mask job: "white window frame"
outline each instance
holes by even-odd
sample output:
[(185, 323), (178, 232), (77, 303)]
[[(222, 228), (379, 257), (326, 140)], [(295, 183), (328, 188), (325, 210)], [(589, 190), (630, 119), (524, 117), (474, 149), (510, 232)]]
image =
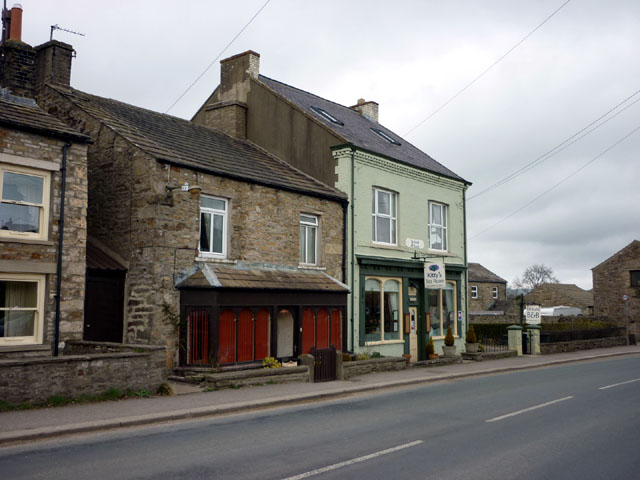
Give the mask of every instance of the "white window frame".
[[(429, 251), (448, 252), (449, 243), (448, 242), (448, 205), (439, 202), (429, 201), (428, 204), (428, 233)], [(432, 228), (441, 229), (441, 236), (443, 240), (443, 249), (437, 249), (432, 247), (432, 241), (431, 234)], [(432, 207), (439, 207), (441, 210), (441, 215), (442, 223), (440, 224), (434, 223), (432, 216)]]
[(18, 274), (0, 273), (0, 280), (10, 282), (28, 282), (37, 284), (37, 302), (35, 308), (21, 307), (10, 307), (0, 306), (0, 310), (5, 311), (17, 310), (20, 311), (35, 311), (34, 322), (34, 335), (30, 336), (0, 337), (0, 346), (24, 345), (35, 344), (42, 344), (43, 338), (45, 293), (46, 275), (26, 274)]
[(471, 286), (471, 298), (473, 299), (477, 299), (478, 297), (478, 287), (476, 286)]
[[(225, 209), (221, 210), (200, 205), (199, 225), (200, 224), (198, 243), (199, 252), (202, 257), (219, 258), (227, 258), (227, 231), (228, 221), (229, 203), (228, 199), (207, 195), (201, 195), (201, 198), (207, 198), (224, 202)], [(200, 244), (202, 225), (202, 214), (210, 215), (212, 228), (213, 230), (213, 215), (221, 216), (223, 220), (222, 227), (222, 252), (212, 252), (212, 244), (214, 236), (212, 229), (210, 241), (209, 251), (203, 251)]]
[[(35, 207), (40, 209), (38, 232), (23, 232), (0, 229), (0, 238), (14, 239), (23, 239), (48, 240), (49, 232), (50, 191), (51, 173), (47, 171), (34, 169), (15, 165), (0, 164), (0, 202), (4, 204), (24, 205), (25, 206)], [(37, 177), (43, 179), (42, 196), (42, 204), (9, 200), (3, 200), (4, 173), (11, 173), (28, 176)]]
[[(316, 215), (301, 213), (300, 216), (300, 236), (299, 241), (302, 249), (301, 253), (300, 264), (305, 265), (318, 265), (318, 255), (319, 233), (319, 217)], [(313, 230), (315, 231), (314, 252), (314, 262), (309, 261), (309, 252), (307, 248), (307, 240), (309, 232)], [(303, 217), (306, 217), (314, 221), (303, 220)], [(303, 238), (302, 234), (303, 229), (305, 233)]]
[[(404, 343), (403, 315), (402, 278), (373, 276), (365, 276), (364, 282), (370, 279), (377, 280), (380, 284), (380, 296), (379, 300), (380, 310), (380, 340), (365, 341), (365, 345), (374, 345), (385, 344)], [(397, 281), (399, 286), (398, 297), (398, 325), (399, 339), (385, 339), (385, 314), (384, 301), (385, 285), (390, 281)], [(366, 326), (364, 331), (361, 333), (364, 337), (366, 334)]]
[[(373, 243), (382, 245), (397, 246), (398, 230), (397, 214), (399, 197), (397, 193), (387, 190), (373, 187), (372, 192), (372, 239)], [(392, 242), (385, 242), (378, 239), (377, 222), (377, 218), (389, 218), (389, 237)], [(390, 200), (389, 204), (390, 210), (389, 214), (378, 213), (378, 195), (381, 193), (390, 195)], [(394, 232), (394, 225), (395, 227), (395, 237), (391, 234)]]
[(492, 298), (494, 299), (498, 299), (499, 297), (499, 290), (497, 286), (493, 286), (495, 287), (492, 287)]

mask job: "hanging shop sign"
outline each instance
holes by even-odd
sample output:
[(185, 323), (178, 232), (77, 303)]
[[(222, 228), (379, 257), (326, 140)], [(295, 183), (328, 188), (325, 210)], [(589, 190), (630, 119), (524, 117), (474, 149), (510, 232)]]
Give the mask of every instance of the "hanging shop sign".
[(425, 261), (424, 266), (424, 282), (425, 288), (432, 289), (440, 289), (445, 288), (446, 284), (445, 271), (444, 261)]

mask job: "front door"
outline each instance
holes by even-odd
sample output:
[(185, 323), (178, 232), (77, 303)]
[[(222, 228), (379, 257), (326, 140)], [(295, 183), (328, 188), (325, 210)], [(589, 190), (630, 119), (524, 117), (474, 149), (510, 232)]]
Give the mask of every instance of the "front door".
[(84, 325), (83, 339), (88, 341), (111, 342), (121, 343), (123, 338), (124, 299), (125, 271), (117, 271), (88, 269), (86, 283)]

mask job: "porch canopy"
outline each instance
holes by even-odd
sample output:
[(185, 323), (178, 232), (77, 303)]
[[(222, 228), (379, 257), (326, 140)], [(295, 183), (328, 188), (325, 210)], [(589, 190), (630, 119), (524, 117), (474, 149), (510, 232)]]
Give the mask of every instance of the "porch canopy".
[(220, 365), (261, 361), (264, 357), (275, 357), (285, 361), (307, 352), (313, 347), (326, 348), (333, 344), (338, 350), (346, 350), (346, 312), (348, 287), (323, 271), (279, 266), (238, 262), (237, 264), (198, 264), (195, 271), (178, 282), (176, 286), (180, 291), (181, 316), (180, 341), (180, 361), (182, 365)]

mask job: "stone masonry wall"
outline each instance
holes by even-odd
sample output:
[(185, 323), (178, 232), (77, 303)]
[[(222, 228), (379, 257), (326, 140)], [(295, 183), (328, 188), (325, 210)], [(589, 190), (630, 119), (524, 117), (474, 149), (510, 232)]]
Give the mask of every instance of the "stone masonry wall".
[(593, 269), (594, 312), (596, 316), (602, 316), (623, 326), (625, 322), (625, 307), (621, 297), (625, 294), (629, 296), (628, 307), (628, 313), (630, 325), (630, 333), (635, 334), (638, 339), (640, 335), (640, 329), (638, 325), (640, 321), (640, 288), (631, 286), (630, 270), (640, 270), (640, 243), (634, 242), (617, 254)]
[[(84, 303), (86, 248), (87, 180), (86, 145), (74, 144), (67, 152), (67, 177), (65, 199), (65, 219), (62, 264), (62, 280), (60, 328), (60, 340), (82, 339)], [(46, 269), (45, 320), (43, 336), (43, 344), (52, 344), (54, 337), (56, 279), (54, 267), (57, 260), (61, 189), (61, 173), (54, 170), (51, 174), (51, 192), (48, 228), (49, 232), (48, 241), (0, 238), (0, 272), (9, 273), (39, 273)], [(63, 141), (10, 129), (0, 128), (0, 153), (61, 164)]]
[(0, 360), (0, 400), (13, 404), (45, 402), (50, 396), (59, 395), (74, 398), (83, 395), (95, 395), (103, 393), (112, 388), (119, 389), (123, 394), (127, 391), (138, 391), (144, 388), (154, 394), (160, 385), (166, 381), (167, 374), (164, 348), (130, 345), (110, 353), (88, 353), (26, 359)]
[[(494, 283), (478, 282), (468, 281), (469, 288), (469, 292), (468, 296), (469, 300), (469, 312), (478, 311), (485, 311), (495, 300), (506, 301), (506, 285), (502, 283)], [(478, 293), (478, 298), (472, 298), (471, 293), (471, 287), (476, 285)], [(498, 299), (493, 298), (493, 287), (498, 287)]]

